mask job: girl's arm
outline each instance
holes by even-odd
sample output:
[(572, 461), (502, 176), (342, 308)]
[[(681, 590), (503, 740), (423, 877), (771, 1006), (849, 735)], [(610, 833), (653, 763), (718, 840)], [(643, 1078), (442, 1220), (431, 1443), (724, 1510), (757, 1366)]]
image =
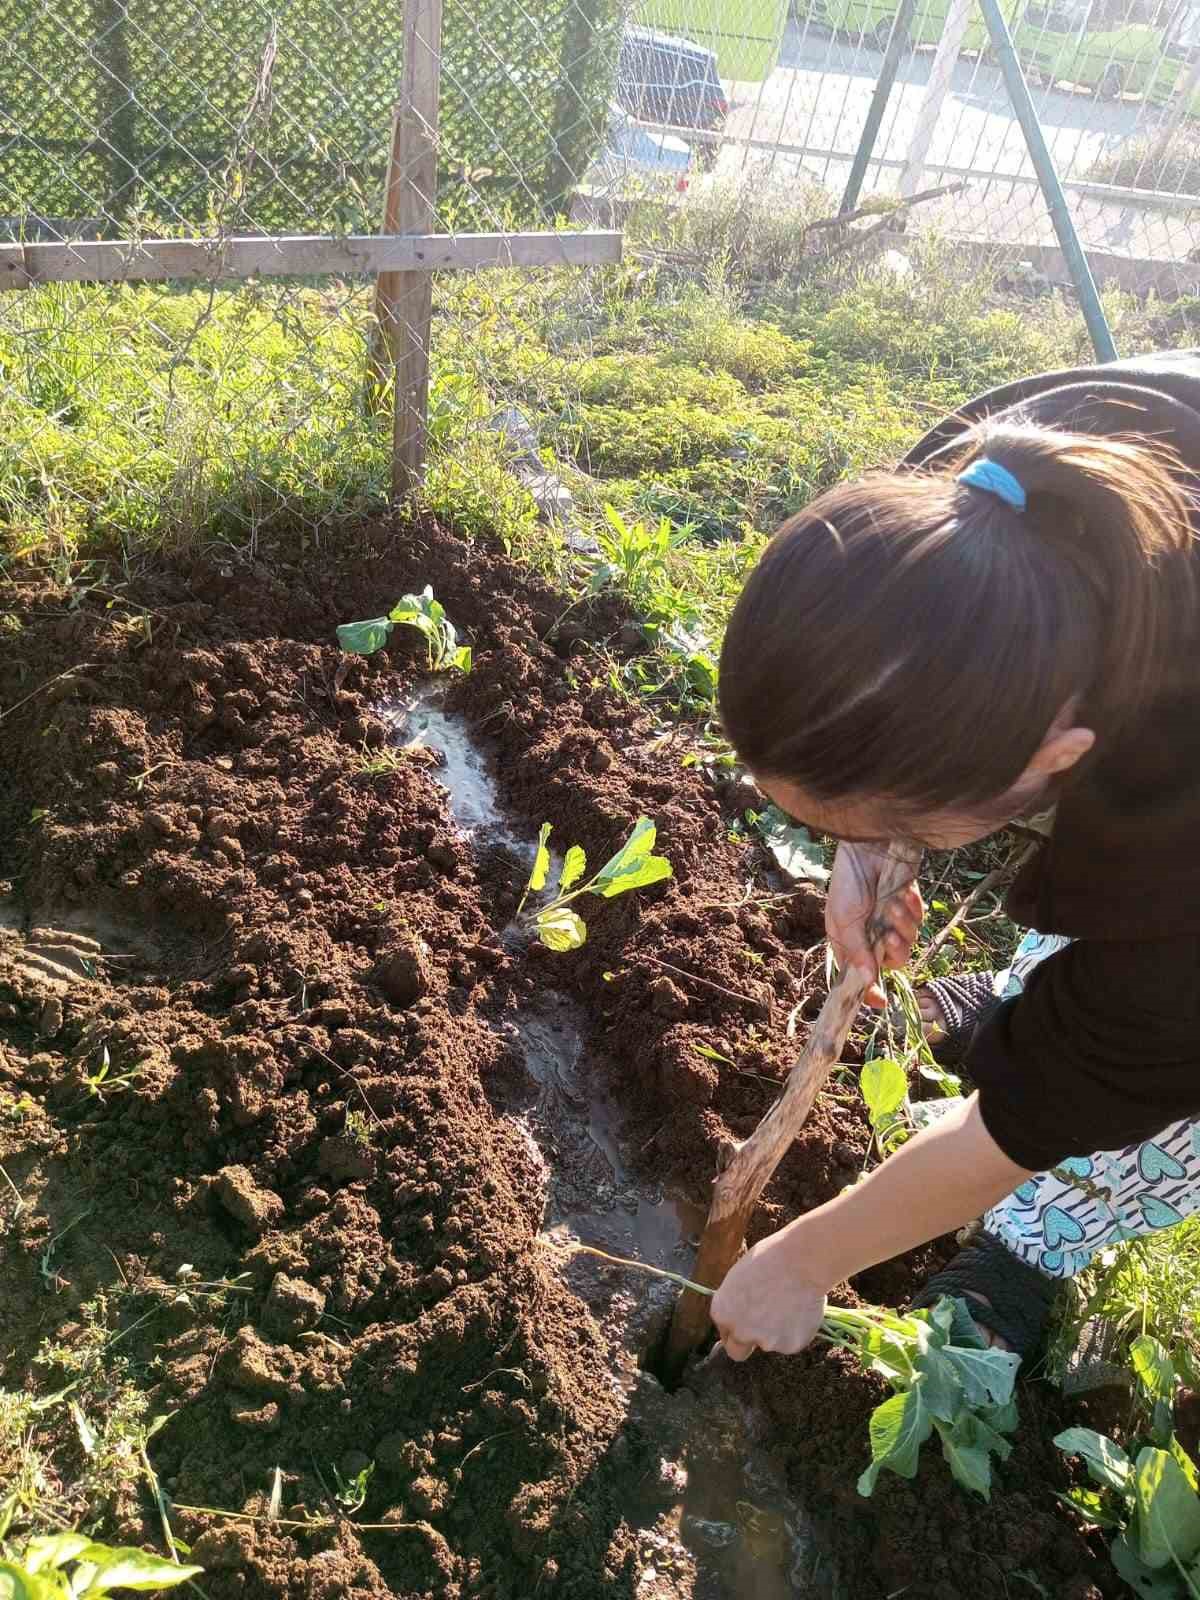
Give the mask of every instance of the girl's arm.
[(1032, 1174), (1006, 1156), (985, 1129), (974, 1095), (903, 1145), (866, 1178), (753, 1247), (731, 1271), (713, 1301), (713, 1318), (730, 1357), (741, 1360), (756, 1348), (790, 1354), (806, 1346), (819, 1328), (828, 1289), (881, 1261), (894, 1257), (971, 1221)]

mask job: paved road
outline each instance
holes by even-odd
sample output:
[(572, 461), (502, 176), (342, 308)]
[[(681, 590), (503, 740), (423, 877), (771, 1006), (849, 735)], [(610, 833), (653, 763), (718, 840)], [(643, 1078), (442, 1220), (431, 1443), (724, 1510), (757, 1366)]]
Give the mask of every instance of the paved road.
[[(802, 147), (806, 154), (782, 159), (836, 189), (844, 180), (860, 135), (882, 59), (881, 51), (838, 40), (825, 31), (792, 23), (786, 35), (779, 66), (764, 84), (734, 84), (729, 133), (773, 145)], [(941, 181), (939, 163), (972, 170), (973, 179), (938, 220), (958, 231), (1033, 243), (1054, 240), (1045, 205), (1034, 187), (987, 179), (989, 174), (1032, 176), (1032, 167), (998, 70), (982, 61), (962, 58), (957, 65), (930, 150), (925, 183)], [(1099, 155), (1151, 130), (1163, 113), (1155, 106), (1037, 87), (1033, 96), (1062, 177), (1084, 178)], [(1200, 228), (1183, 215), (1071, 200), (1077, 224), (1088, 243), (1125, 252), (1178, 259), (1200, 240)], [(933, 52), (914, 51), (902, 62), (877, 143), (877, 154), (903, 159), (913, 139)], [(761, 158), (767, 152), (725, 147), (722, 168)], [(885, 190), (895, 187), (897, 169), (871, 169), (869, 187)]]

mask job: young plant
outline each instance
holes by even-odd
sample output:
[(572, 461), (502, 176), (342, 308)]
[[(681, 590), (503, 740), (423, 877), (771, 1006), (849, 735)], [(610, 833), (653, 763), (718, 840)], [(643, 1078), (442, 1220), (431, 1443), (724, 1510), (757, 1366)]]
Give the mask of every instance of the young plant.
[(908, 1479), (916, 1475), (920, 1446), (936, 1431), (952, 1474), (962, 1485), (990, 1499), (992, 1455), (1004, 1461), (1012, 1449), (1005, 1435), (1014, 1430), (1018, 1418), (1013, 1393), (1019, 1356), (989, 1347), (960, 1299), (941, 1298), (934, 1307), (900, 1314), (881, 1308), (858, 1309), (828, 1308), (819, 1335), (830, 1343), (853, 1351), (864, 1366), (884, 1377), (896, 1392), (874, 1410), (869, 1423), (872, 1462), (857, 1481), (860, 1495), (871, 1496), (881, 1471), (886, 1469)]
[(910, 1119), (908, 1115), (908, 1080), (904, 1065), (891, 1057), (877, 1057), (866, 1061), (860, 1073), (859, 1084), (880, 1158), (884, 1159), (910, 1138)]
[(459, 645), (457, 631), (446, 615), (443, 606), (436, 599), (429, 585), (419, 595), (409, 594), (402, 596), (387, 616), (340, 625), (336, 630), (339, 647), (347, 653), (369, 655), (383, 647), (395, 625), (409, 626), (419, 630), (426, 640), (429, 670), (436, 672), (451, 670), (470, 672), (472, 665), (472, 650), (470, 645)]
[(526, 913), (525, 906), (531, 893), (539, 893), (545, 888), (551, 865), (548, 841), (552, 828), (548, 822), (541, 826), (533, 867), (517, 909), (517, 920), (534, 930), (542, 944), (553, 950), (563, 952), (579, 948), (587, 938), (586, 924), (569, 903), (587, 892), (609, 899), (673, 876), (668, 859), (651, 854), (656, 840), (656, 826), (648, 817), (639, 817), (626, 843), (586, 882), (579, 884), (587, 865), (585, 852), (579, 845), (570, 846), (563, 860), (553, 900)]
[(0, 1560), (0, 1600), (96, 1600), (118, 1589), (151, 1592), (176, 1586), (202, 1574), (203, 1568), (193, 1565), (185, 1566), (133, 1547), (111, 1547), (74, 1531), (30, 1539), (19, 1554)]
[(1088, 1428), (1067, 1428), (1053, 1440), (1065, 1453), (1082, 1457), (1093, 1487), (1074, 1488), (1059, 1497), (1090, 1523), (1116, 1530), (1110, 1551), (1115, 1570), (1142, 1600), (1200, 1600), (1200, 1481), (1196, 1465), (1175, 1436), (1171, 1403), (1179, 1379), (1168, 1353), (1157, 1340), (1143, 1334), (1130, 1347), (1130, 1361), (1147, 1418), (1149, 1439), (1132, 1458), (1118, 1443)]

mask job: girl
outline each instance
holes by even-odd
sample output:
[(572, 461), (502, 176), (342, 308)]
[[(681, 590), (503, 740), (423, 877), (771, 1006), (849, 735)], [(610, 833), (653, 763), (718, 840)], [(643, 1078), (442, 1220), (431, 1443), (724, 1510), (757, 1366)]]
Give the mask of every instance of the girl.
[[(1048, 838), (1009, 895), (1012, 918), (1036, 928), (1004, 976), (929, 985), (921, 1007), (965, 1053), (964, 1071), (976, 1089), (859, 1183), (755, 1245), (729, 1273), (712, 1306), (728, 1354), (800, 1350), (815, 1334), (832, 1285), (983, 1216), (977, 1242), (928, 1283), (922, 1302), (948, 1291), (973, 1297), (978, 1318), (1009, 1346), (1027, 1354), (1039, 1338), (1056, 1282), (1079, 1271), (1102, 1245), (1174, 1224), (1200, 1206), (1200, 548), (1193, 473), (1200, 473), (1200, 351), (1179, 353), (1038, 377), (985, 395), (926, 436), (897, 471), (832, 489), (778, 531), (740, 596), (725, 638), (719, 677), (727, 734), (765, 793), (790, 815), (841, 839), (828, 891), (827, 930), (838, 961), (877, 971), (864, 928), (887, 847), (963, 846), (1013, 819), (1050, 816)], [(889, 903), (884, 966), (904, 963), (923, 914), (915, 882)]]

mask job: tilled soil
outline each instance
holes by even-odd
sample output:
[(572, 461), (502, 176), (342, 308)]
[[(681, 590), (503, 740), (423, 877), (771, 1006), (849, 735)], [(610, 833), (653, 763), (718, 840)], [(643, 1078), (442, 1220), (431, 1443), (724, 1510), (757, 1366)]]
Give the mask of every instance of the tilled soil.
[[(227, 553), (162, 566), (119, 588), (18, 584), (2, 604), (0, 870), (14, 884), (0, 950), (0, 1160), (23, 1202), (0, 1190), (9, 1241), (0, 1268), (0, 1382), (19, 1388), (42, 1341), (80, 1339), (79, 1308), (109, 1290), (156, 1412), (170, 1414), (150, 1453), (212, 1600), (290, 1596), (741, 1596), (750, 1586), (714, 1588), (654, 1531), (673, 1494), (661, 1436), (671, 1404), (646, 1377), (633, 1407), (604, 1312), (606, 1274), (569, 1271), (540, 1240), (549, 1182), (541, 1153), (511, 1109), (530, 1083), (516, 1025), (557, 993), (582, 1011), (631, 1168), (703, 1201), (721, 1140), (756, 1126), (797, 1046), (787, 1019), (808, 1015), (822, 907), (814, 892), (764, 896), (763, 861), (729, 829), (747, 797), (683, 763), (690, 744), (609, 691), (591, 643), (629, 644), (628, 619), (605, 603), (574, 609), (501, 556), (429, 528), (349, 534), (340, 551), (245, 562)], [(853, 1492), (877, 1385), (834, 1355), (757, 1359), (721, 1382), (726, 1405), (742, 1398), (769, 1427), (766, 1449), (812, 1519), (794, 1593), (988, 1600), (1029, 1592), (1076, 1600), (1119, 1592), (1106, 1562), (1051, 1500), (1067, 1475), (1048, 1439), (1062, 1421), (1048, 1390), (1025, 1386), (1018, 1444), (989, 1506), (965, 1496), (931, 1455), (913, 1485), (886, 1478), (869, 1504)], [(436, 765), (420, 751), (384, 758), (387, 727), (375, 713), (426, 677), (422, 642), (404, 629), (369, 663), (340, 657), (332, 629), (429, 582), (475, 650), (474, 673), (447, 686), (447, 703), (489, 747), (513, 829), (530, 841), (543, 819), (599, 862), (643, 812), (655, 820), (675, 878), (627, 899), (583, 904), (590, 937), (580, 951), (558, 956), (510, 935), (529, 855), (464, 836), (450, 820)], [(830, 1196), (861, 1168), (866, 1129), (850, 1094), (823, 1098), (772, 1185), (756, 1221), (760, 1233)], [(855, 1291), (897, 1305), (944, 1251), (934, 1247), (864, 1276)], [(162, 1537), (151, 1499), (125, 1495), (112, 1506), (110, 1532), (153, 1545)], [(203, 1505), (264, 1517), (278, 1466), (281, 1521), (229, 1521), (178, 1508)], [(335, 1493), (373, 1461), (364, 1504), (347, 1515)], [(183, 1277), (226, 1289), (178, 1297)]]

